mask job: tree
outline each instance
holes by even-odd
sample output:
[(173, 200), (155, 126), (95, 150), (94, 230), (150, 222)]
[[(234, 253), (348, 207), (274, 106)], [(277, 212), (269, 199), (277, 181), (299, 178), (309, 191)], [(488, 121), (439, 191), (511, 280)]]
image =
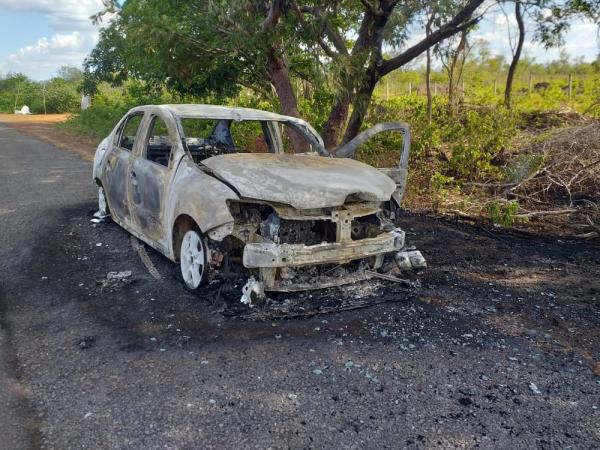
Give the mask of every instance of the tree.
[(600, 24), (600, 0), (531, 0), (530, 6), (534, 6), (535, 10), (531, 12), (536, 24), (535, 39), (544, 44), (547, 48), (561, 46), (564, 42), (564, 33), (569, 30), (571, 23), (574, 19), (585, 19), (594, 21), (596, 24)]
[[(520, 60), (526, 32), (524, 14), (527, 12), (535, 25), (534, 39), (544, 44), (547, 48), (559, 46), (564, 43), (564, 34), (569, 29), (571, 21), (576, 18), (584, 18), (593, 20), (599, 23), (600, 17), (600, 0), (530, 0), (526, 2), (519, 0), (514, 0), (514, 8), (518, 31), (516, 43), (513, 47), (509, 28), (509, 38), (511, 42), (512, 58), (507, 75), (504, 104), (507, 109), (512, 109), (512, 90), (514, 77)], [(568, 56), (561, 53), (561, 59), (568, 64)]]
[[(431, 124), (432, 120), (432, 95), (431, 86), (432, 52), (431, 48), (426, 49), (426, 70), (425, 74), (426, 84), (427, 108), (427, 115), (428, 123)], [(432, 32), (432, 26), (436, 16), (435, 14), (435, 10), (432, 8), (428, 13), (425, 25), (425, 31), (426, 37), (430, 36)]]
[[(285, 0), (247, 0), (232, 2), (222, 0), (181, 2), (177, 0), (129, 0), (124, 3), (117, 17), (101, 32), (100, 41), (85, 63), (88, 78), (120, 80), (127, 76), (144, 80), (150, 83), (165, 83), (185, 94), (220, 96), (234, 94), (242, 85), (267, 98), (272, 98), (272, 86), (283, 114), (299, 116), (297, 98), (292, 79), (297, 78), (322, 87), (328, 86), (332, 92), (332, 100), (322, 133), (327, 147), (333, 148), (355, 136), (360, 129), (377, 82), (386, 75), (410, 62), (439, 42), (472, 26), (481, 18), (476, 12), (484, 0), (470, 0), (451, 3), (452, 11), (448, 18), (418, 42), (389, 58), (384, 57), (382, 50), (385, 44), (397, 49), (405, 42), (411, 27), (424, 12), (424, 4), (417, 2), (400, 3), (396, 0), (339, 0), (330, 2)], [(107, 4), (112, 11), (120, 9), (115, 0)]]
[(512, 109), (512, 100), (511, 96), (514, 76), (520, 59), (525, 37), (525, 26), (523, 16), (522, 5), (521, 0), (515, 0), (515, 17), (518, 27), (518, 33), (516, 45), (512, 50), (513, 54), (507, 75), (504, 104), (507, 109)]
[(455, 36), (444, 43), (436, 46), (436, 52), (439, 56), (448, 78), (448, 112), (449, 116), (454, 116), (458, 111), (458, 103), (457, 90), (462, 80), (465, 64), (472, 47), (468, 41), (468, 36), (469, 30), (465, 29), (457, 36)]
[(9, 73), (6, 77), (0, 80), (0, 111), (8, 112), (12, 113), (15, 109), (19, 109), (26, 104), (33, 110), (35, 101), (38, 93), (38, 85), (22, 73)]
[[(434, 30), (416, 43), (390, 58), (383, 58), (382, 46), (395, 38), (396, 43), (406, 37), (411, 24), (423, 13), (423, 4), (404, 4), (391, 0), (370, 1), (362, 0), (362, 7), (356, 16), (357, 20), (353, 35), (357, 37), (348, 46), (345, 42), (350, 40), (351, 33), (340, 33), (334, 25), (338, 22), (333, 20), (342, 15), (340, 8), (331, 10), (328, 16), (323, 13), (322, 9), (308, 8), (301, 8), (308, 16), (317, 18), (325, 23), (325, 30), (333, 30), (324, 34), (336, 45), (327, 47), (327, 42), (318, 42), (334, 63), (340, 61), (343, 68), (343, 75), (337, 84), (338, 91), (329, 116), (322, 133), (326, 146), (330, 148), (334, 147), (340, 142), (345, 143), (354, 137), (360, 129), (377, 82), (386, 75), (410, 62), (438, 43), (472, 26), (480, 20), (481, 16), (474, 14), (483, 1), (473, 1), (459, 2), (447, 21), (441, 24)], [(344, 131), (344, 126), (349, 114), (349, 118)], [(448, 1), (439, 3), (447, 5)]]
[(62, 79), (69, 83), (76, 85), (80, 84), (83, 80), (84, 75), (82, 70), (76, 67), (66, 66), (62, 65), (57, 72), (57, 77)]

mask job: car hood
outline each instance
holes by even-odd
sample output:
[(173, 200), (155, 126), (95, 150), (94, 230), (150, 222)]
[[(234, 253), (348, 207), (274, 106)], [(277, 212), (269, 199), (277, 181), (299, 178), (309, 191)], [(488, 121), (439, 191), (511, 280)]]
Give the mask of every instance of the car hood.
[(329, 158), (311, 154), (286, 155), (267, 153), (254, 154), (240, 154), (218, 155), (202, 161), (201, 165), (219, 179), (233, 187), (242, 197), (278, 203), (286, 204), (298, 209), (307, 209), (340, 206), (344, 204), (348, 196), (352, 195), (356, 199), (366, 201), (387, 201), (396, 188), (395, 183), (387, 176), (371, 166), (346, 158)]

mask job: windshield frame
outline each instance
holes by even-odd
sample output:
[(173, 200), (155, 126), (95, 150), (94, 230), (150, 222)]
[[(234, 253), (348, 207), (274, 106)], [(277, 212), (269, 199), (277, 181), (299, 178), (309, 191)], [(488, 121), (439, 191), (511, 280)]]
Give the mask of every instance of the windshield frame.
[[(305, 153), (315, 153), (321, 156), (330, 157), (330, 152), (325, 149), (322, 138), (311, 125), (304, 121), (296, 118), (282, 119), (271, 118), (267, 119), (247, 118), (234, 118), (231, 122), (257, 122), (261, 124), (263, 128), (271, 136), (265, 136), (265, 140), (269, 145), (269, 140), (275, 148), (268, 152), (278, 154), (285, 154), (283, 147), (283, 142), (280, 130), (275, 124), (283, 124), (302, 135), (313, 149)], [(186, 119), (209, 120), (230, 120), (220, 116), (207, 114), (197, 115), (193, 114), (179, 115), (173, 114), (182, 145), (186, 154), (190, 157), (192, 156), (187, 146), (186, 139), (182, 120)]]

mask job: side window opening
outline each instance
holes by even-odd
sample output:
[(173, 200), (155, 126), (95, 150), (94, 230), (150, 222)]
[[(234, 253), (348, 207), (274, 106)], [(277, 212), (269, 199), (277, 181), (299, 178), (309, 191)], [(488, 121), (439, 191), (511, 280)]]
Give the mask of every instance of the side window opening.
[(120, 132), (118, 146), (131, 152), (135, 144), (137, 133), (143, 118), (143, 113), (134, 113), (126, 119), (126, 121)]
[(172, 144), (167, 127), (163, 119), (158, 116), (153, 116), (151, 122), (149, 130), (148, 138), (146, 145), (145, 157), (150, 161), (154, 162), (163, 166), (168, 167), (172, 149)]

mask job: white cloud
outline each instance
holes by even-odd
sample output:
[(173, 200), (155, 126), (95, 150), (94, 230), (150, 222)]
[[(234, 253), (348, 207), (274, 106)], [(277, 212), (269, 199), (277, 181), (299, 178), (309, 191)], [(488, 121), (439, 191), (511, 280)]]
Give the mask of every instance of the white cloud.
[(94, 46), (98, 39), (98, 27), (92, 24), (90, 17), (103, 9), (102, 0), (0, 0), (0, 9), (18, 13), (40, 14), (46, 18), (53, 32), (52, 36), (43, 36), (33, 43), (17, 50), (0, 63), (0, 71), (5, 72), (22, 72), (36, 79), (47, 78), (61, 66), (66, 65), (80, 67), (85, 57)]
[[(479, 30), (475, 32), (474, 37), (481, 39), (489, 43), (492, 53), (501, 54), (510, 59), (511, 53), (509, 39), (509, 26), (514, 44), (517, 32), (515, 19), (510, 10), (508, 17), (500, 11), (496, 11), (494, 15), (487, 18)], [(599, 51), (598, 36), (598, 26), (590, 21), (578, 20), (572, 24), (569, 30), (564, 37), (565, 43), (563, 48), (570, 57), (583, 57), (588, 61), (594, 60)], [(534, 57), (537, 62), (546, 62), (558, 58), (560, 49), (556, 48), (548, 49), (538, 42), (534, 41), (534, 24), (529, 20), (526, 24), (527, 31), (523, 49), (524, 54), (530, 57)]]
[(56, 30), (90, 29), (91, 25), (90, 16), (104, 9), (103, 5), (101, 0), (0, 0), (0, 9), (14, 12), (33, 13), (37, 13), (46, 16), (49, 20), (51, 27)]
[(40, 38), (35, 44), (24, 47), (20, 49), (15, 53), (8, 56), (7, 61), (5, 65), (12, 71), (29, 74), (55, 72), (61, 65), (76, 66), (80, 66), (90, 47), (94, 45), (95, 39), (88, 33), (83, 33), (78, 30), (68, 34), (55, 34), (49, 39), (45, 37)]

